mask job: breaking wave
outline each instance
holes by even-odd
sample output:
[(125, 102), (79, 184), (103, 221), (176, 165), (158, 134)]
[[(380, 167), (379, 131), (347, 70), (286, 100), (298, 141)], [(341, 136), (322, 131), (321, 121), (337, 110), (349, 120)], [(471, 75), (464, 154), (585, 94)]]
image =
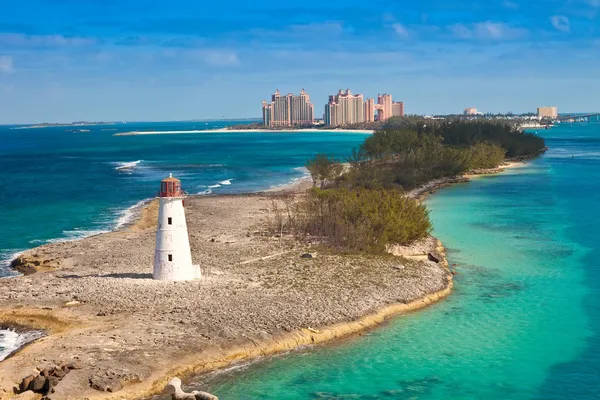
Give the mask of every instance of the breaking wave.
[(116, 165), (115, 170), (121, 171), (124, 170), (131, 170), (133, 169), (143, 161), (144, 160), (136, 160), (138, 161), (128, 162), (117, 162)]

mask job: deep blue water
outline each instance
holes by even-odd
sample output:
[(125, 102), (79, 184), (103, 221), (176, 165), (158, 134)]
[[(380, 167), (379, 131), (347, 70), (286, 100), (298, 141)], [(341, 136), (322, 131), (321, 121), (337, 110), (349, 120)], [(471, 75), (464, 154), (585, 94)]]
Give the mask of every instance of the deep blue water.
[(318, 347), (201, 378), (191, 385), (210, 391), (223, 399), (337, 399), (600, 399), (600, 268), (597, 255), (600, 250), (600, 218), (597, 211), (600, 203), (600, 124), (559, 126), (543, 133), (550, 148), (547, 154), (523, 167), (495, 176), (476, 178), (472, 182), (445, 188), (427, 200), (436, 234), (447, 245), (449, 260), (460, 273), (455, 277), (455, 290), (449, 298), (425, 310), (394, 319), (389, 324), (366, 335), (333, 345)]
[[(51, 127), (35, 129), (12, 129), (8, 126), (0, 126), (0, 172), (2, 187), (0, 202), (0, 226), (4, 226), (0, 242), (0, 276), (11, 274), (6, 267), (14, 253), (52, 241), (78, 238), (114, 229), (132, 218), (132, 207), (144, 200), (154, 197), (160, 181), (170, 173), (181, 179), (184, 190), (191, 194), (218, 194), (256, 191), (287, 183), (306, 175), (302, 165), (319, 151), (342, 157), (350, 155), (351, 149), (361, 143), (367, 135), (355, 133), (290, 133), (228, 132), (160, 135), (112, 136), (118, 132), (141, 131), (201, 130), (224, 127), (241, 121), (134, 123), (80, 127)], [(127, 170), (117, 169), (128, 164), (134, 167)], [(73, 128), (90, 132), (72, 132)]]

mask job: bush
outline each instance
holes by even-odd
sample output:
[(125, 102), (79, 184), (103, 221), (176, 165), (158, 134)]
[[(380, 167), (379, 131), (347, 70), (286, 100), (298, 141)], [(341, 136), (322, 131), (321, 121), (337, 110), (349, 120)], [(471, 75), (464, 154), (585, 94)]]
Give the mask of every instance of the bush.
[(506, 151), (500, 146), (496, 144), (478, 143), (464, 150), (468, 169), (484, 169), (495, 168), (505, 161)]
[(401, 192), (391, 189), (367, 189), (363, 188), (351, 189), (342, 188), (328, 189), (313, 188), (295, 209), (294, 224), (290, 225), (291, 230), (298, 235), (308, 235), (320, 237), (329, 246), (342, 250), (382, 252), (389, 243), (407, 244), (429, 235), (431, 228), (428, 212), (424, 206), (415, 200), (403, 196)]
[(325, 187), (327, 184), (332, 182), (342, 174), (344, 168), (342, 163), (339, 160), (332, 157), (331, 158), (324, 154), (318, 154), (312, 159), (308, 160), (305, 166), (309, 172), (314, 186), (319, 182), (321, 183), (321, 188)]

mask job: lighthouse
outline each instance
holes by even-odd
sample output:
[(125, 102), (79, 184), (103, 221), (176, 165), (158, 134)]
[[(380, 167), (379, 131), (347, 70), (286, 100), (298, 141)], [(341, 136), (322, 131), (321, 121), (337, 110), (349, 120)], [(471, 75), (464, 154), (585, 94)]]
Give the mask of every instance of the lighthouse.
[(193, 265), (190, 248), (184, 208), (184, 200), (185, 194), (181, 187), (181, 182), (170, 174), (170, 176), (161, 181), (159, 202), (158, 223), (156, 235), (156, 242), (153, 275), (154, 279), (166, 281), (178, 281), (191, 280), (200, 278), (200, 269), (198, 265)]

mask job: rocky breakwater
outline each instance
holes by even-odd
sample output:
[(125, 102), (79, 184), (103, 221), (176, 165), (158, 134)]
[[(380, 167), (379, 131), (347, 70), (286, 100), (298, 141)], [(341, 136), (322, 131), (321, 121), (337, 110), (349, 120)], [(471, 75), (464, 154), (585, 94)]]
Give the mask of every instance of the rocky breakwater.
[(11, 262), (10, 267), (15, 270), (23, 274), (28, 275), (39, 272), (54, 270), (60, 267), (60, 261), (52, 258), (47, 258), (46, 254), (40, 254), (37, 252), (28, 253), (19, 255)]
[[(154, 226), (140, 226), (71, 242), (50, 244), (23, 254), (25, 260), (31, 254), (44, 265), (43, 260), (57, 261), (59, 266), (28, 275), (0, 280), (0, 323), (15, 323), (45, 330), (48, 334), (0, 363), (0, 400), (11, 399), (24, 389), (38, 396), (24, 380), (32, 378), (48, 390), (44, 395), (51, 400), (84, 399), (135, 399), (161, 392), (171, 377), (199, 373), (306, 345), (325, 342), (374, 327), (392, 315), (423, 307), (449, 294), (452, 283), (439, 243), (434, 239), (415, 245), (407, 256), (379, 255), (340, 255), (296, 241), (294, 237), (275, 237), (266, 228), (266, 221), (273, 218), (271, 194), (191, 198), (185, 201), (193, 260), (202, 267), (203, 278), (197, 281), (168, 283), (151, 280), (155, 233)], [(73, 361), (79, 363), (61, 378), (65, 365)], [(39, 375), (47, 367), (47, 376)], [(156, 215), (149, 215), (149, 219), (156, 221)]]

